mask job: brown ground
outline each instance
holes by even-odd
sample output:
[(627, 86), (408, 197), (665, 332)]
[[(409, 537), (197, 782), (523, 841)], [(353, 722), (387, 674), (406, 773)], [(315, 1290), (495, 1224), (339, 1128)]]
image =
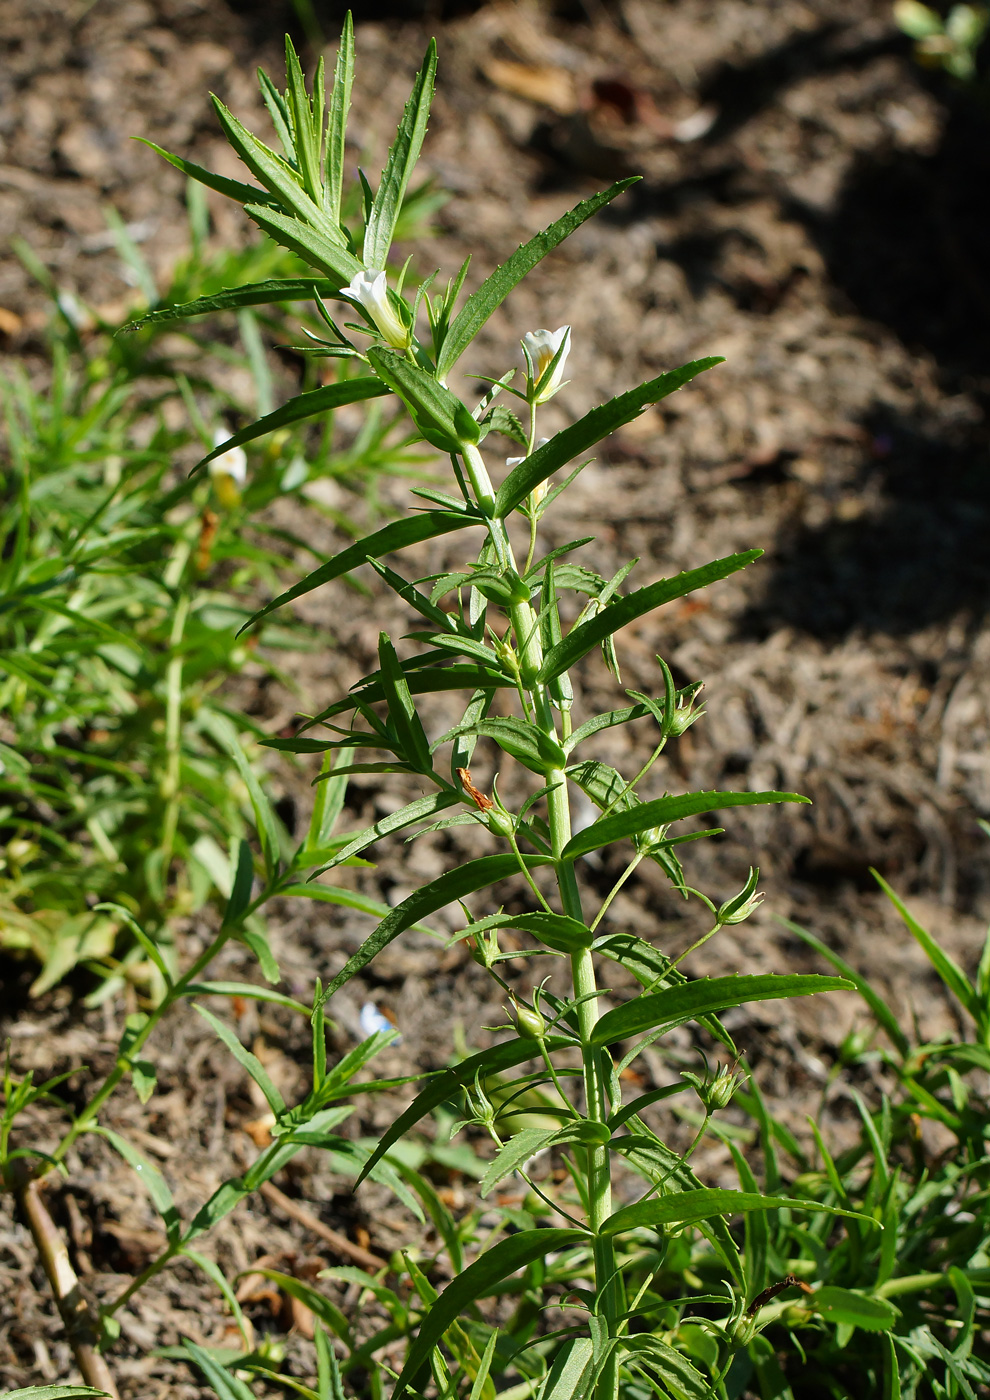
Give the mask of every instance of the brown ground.
[[(642, 172), (644, 182), (552, 257), (491, 323), (469, 358), (478, 371), (502, 373), (525, 328), (573, 324), (572, 382), (545, 414), (550, 427), (660, 369), (715, 352), (728, 361), (610, 441), (554, 519), (556, 539), (599, 533), (589, 557), (603, 573), (638, 554), (640, 582), (758, 544), (768, 552), (755, 568), (624, 633), (624, 684), (655, 689), (658, 649), (682, 680), (705, 679), (709, 713), (656, 772), (652, 787), (780, 787), (809, 793), (816, 806), (729, 815), (726, 838), (691, 848), (689, 878), (719, 899), (740, 886), (751, 860), (762, 866), (768, 911), (708, 946), (691, 970), (813, 968), (811, 957), (770, 919), (769, 911), (806, 922), (870, 975), (927, 1036), (949, 1022), (920, 956), (873, 887), (867, 870), (878, 865), (969, 968), (990, 908), (990, 863), (974, 815), (990, 815), (987, 405), (989, 284), (985, 253), (990, 142), (969, 102), (918, 72), (880, 0), (586, 0), (581, 4), (499, 3), (454, 7), (421, 21), (419, 5), (357, 5), (359, 69), (353, 136), (370, 166), (380, 159), (429, 32), (440, 38), (441, 82), (424, 163), (450, 192), (435, 246), (417, 250), (418, 266), (452, 271), (470, 250), (478, 277), (517, 243), (617, 173)], [(205, 95), (209, 87), (260, 125), (253, 65), (276, 71), (289, 7), (205, 0), (4, 0), (0, 5), (0, 232), (26, 236), (62, 284), (106, 305), (128, 295), (104, 236), (104, 205), (116, 206), (158, 266), (180, 250), (182, 181), (127, 136), (143, 134), (204, 164), (229, 168)], [(238, 1070), (189, 1012), (158, 1043), (160, 1092), (144, 1110), (125, 1093), (106, 1120), (158, 1157), (186, 1211), (253, 1152), (239, 1126), (259, 1113)], [(415, 935), (392, 946), (365, 984), (397, 1014), (405, 1040), (382, 1067), (442, 1065), (458, 1022), (474, 1044), (501, 1014), (470, 961)], [(732, 1027), (778, 1111), (799, 1131), (837, 1044), (862, 1013), (853, 997), (740, 1013)], [(201, 1395), (185, 1367), (140, 1357), (183, 1336), (217, 1344), (226, 1328), (213, 1288), (183, 1265), (149, 1288), (126, 1319), (115, 1371), (127, 1396)], [(112, 1296), (156, 1249), (155, 1218), (131, 1175), (100, 1142), (85, 1141), (72, 1162), (72, 1192), (91, 1231), (89, 1286)], [(10, 1387), (71, 1378), (69, 1355), (24, 1227), (0, 1205), (0, 1374)], [(111, 1064), (123, 1008), (84, 1014), (66, 988), (24, 1007), (12, 974), (7, 1025), (18, 1070)], [(369, 666), (379, 626), (404, 623), (388, 601), (329, 591), (310, 596), (302, 612), (336, 636), (337, 648), (301, 663), (302, 707), (328, 703)], [(401, 1209), (370, 1194), (355, 1202), (314, 1155), (279, 1181), (335, 1226), (386, 1254), (408, 1237)], [(268, 1253), (303, 1275), (333, 1258), (319, 1241), (261, 1202), (239, 1210), (212, 1248), (231, 1275)], [(271, 919), (290, 990), (337, 969), (367, 925), (294, 905)], [(614, 905), (616, 926), (661, 935), (677, 951), (697, 926), (649, 869)], [(384, 850), (368, 885), (394, 901), (463, 855), (467, 844), (439, 838)], [(265, 1043), (287, 1094), (302, 1089), (306, 1038), (281, 1017), (247, 1011), (240, 1029)], [(13, 259), (0, 267), (0, 304), (25, 318), (27, 334), (11, 351), (36, 356), (41, 302)], [(355, 783), (354, 817), (396, 805), (392, 784)], [(609, 708), (615, 689), (598, 661), (585, 668), (583, 704)], [(354, 988), (334, 1008), (341, 1048), (351, 1044), (363, 991)], [(269, 693), (255, 698), (274, 732), (300, 701)], [(311, 1373), (309, 1346), (296, 1331), (287, 1343), (296, 1374)], [(286, 1330), (263, 1300), (250, 1313), (259, 1329)], [(241, 236), (237, 218), (216, 204), (218, 237)], [(639, 755), (632, 732), (613, 752), (631, 772)], [(716, 1182), (726, 1157), (714, 1147), (698, 1168)], [(38, 1116), (38, 1146), (53, 1141), (54, 1119)], [(308, 784), (281, 776), (303, 807)], [(844, 1115), (842, 1084), (834, 1089), (836, 1132)], [(367, 1132), (386, 1121), (376, 1108), (360, 1121)], [(232, 951), (221, 973), (248, 970)]]

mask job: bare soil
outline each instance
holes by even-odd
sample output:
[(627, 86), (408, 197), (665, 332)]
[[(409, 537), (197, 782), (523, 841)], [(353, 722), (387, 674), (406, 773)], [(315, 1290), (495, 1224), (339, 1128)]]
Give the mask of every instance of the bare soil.
[[(424, 163), (451, 195), (416, 266), (451, 273), (472, 252), (471, 286), (524, 238), (618, 174), (642, 173), (643, 181), (556, 252), (490, 323), (469, 358), (479, 373), (504, 373), (526, 328), (573, 324), (572, 381), (545, 412), (548, 429), (659, 370), (711, 353), (727, 361), (611, 439), (556, 512), (553, 542), (597, 534), (582, 556), (605, 574), (636, 555), (640, 583), (755, 545), (767, 552), (749, 571), (630, 627), (619, 641), (624, 685), (656, 691), (658, 651), (681, 682), (704, 679), (708, 713), (655, 769), (647, 795), (692, 788), (781, 788), (808, 793), (815, 805), (726, 814), (726, 835), (689, 848), (690, 880), (721, 900), (760, 864), (766, 908), (692, 959), (691, 972), (823, 970), (772, 915), (802, 921), (844, 954), (930, 1037), (953, 1023), (923, 959), (870, 877), (878, 867), (966, 968), (974, 967), (990, 907), (990, 859), (975, 818), (990, 816), (990, 474), (987, 451), (990, 151), (985, 118), (970, 98), (916, 68), (883, 0), (585, 0), (576, 4), (521, 3), (357, 5), (359, 74), (353, 123), (354, 157), (377, 169), (429, 33), (439, 37), (442, 76)], [(117, 208), (158, 268), (181, 251), (183, 181), (130, 136), (142, 136), (233, 174), (206, 97), (211, 88), (260, 131), (267, 128), (253, 76), (258, 61), (277, 74), (290, 5), (194, 0), (4, 0), (0, 5), (0, 237), (25, 237), (62, 285), (102, 305), (125, 304), (129, 293), (105, 233), (105, 205)], [(177, 1015), (155, 1046), (160, 1090), (145, 1108), (124, 1092), (105, 1120), (158, 1159), (186, 1212), (254, 1154), (247, 1127), (262, 1114), (238, 1068), (193, 1013)], [(444, 1064), (458, 1032), (477, 1046), (503, 1014), (467, 954), (410, 934), (333, 1005), (339, 1048), (353, 1044), (361, 1002), (370, 994), (397, 1016), (404, 1040), (380, 1066), (397, 1074)], [(100, 1140), (85, 1139), (49, 1197), (89, 1291), (112, 1297), (161, 1247), (158, 1222), (133, 1176)], [(846, 1031), (867, 1019), (852, 994), (738, 1012), (730, 1027), (776, 1111), (800, 1134)], [(183, 1263), (151, 1284), (127, 1315), (113, 1367), (124, 1395), (190, 1399), (205, 1393), (185, 1366), (146, 1354), (185, 1337), (215, 1345), (233, 1337), (213, 1287)], [(125, 1006), (83, 1011), (75, 984), (28, 1004), (26, 970), (6, 965), (3, 1019), (18, 1072), (89, 1065), (69, 1082), (75, 1100), (112, 1064)], [(301, 610), (334, 644), (298, 663), (299, 696), (260, 690), (246, 699), (275, 732), (300, 710), (328, 704), (371, 665), (380, 626), (399, 634), (409, 624), (376, 589), (369, 601), (338, 589), (310, 595)], [(0, 1376), (11, 1387), (73, 1378), (71, 1357), (25, 1227), (0, 1200)], [(358, 1196), (307, 1152), (276, 1183), (331, 1227), (385, 1258), (411, 1237), (403, 1211), (373, 1190)], [(241, 1206), (209, 1248), (231, 1276), (262, 1259), (307, 1278), (338, 1257), (269, 1199)], [(290, 992), (336, 971), (368, 928), (356, 915), (295, 904), (276, 909), (270, 924)], [(642, 867), (613, 906), (613, 922), (681, 951), (700, 927), (652, 868)], [(377, 870), (354, 875), (393, 903), (473, 849), (458, 832), (379, 849)], [(306, 1028), (247, 1006), (238, 1024), (287, 1096), (304, 1091)], [(39, 360), (43, 299), (13, 257), (0, 264), (6, 353)], [(256, 1328), (285, 1337), (291, 1371), (313, 1374), (304, 1321), (272, 1290), (246, 1305)], [(399, 804), (394, 782), (358, 780), (350, 797), (352, 823)], [(615, 685), (596, 658), (582, 672), (581, 710), (613, 706)], [(632, 773), (650, 737), (625, 730), (599, 753)], [(305, 821), (310, 773), (277, 769), (272, 781)], [(851, 1117), (846, 1079), (828, 1089), (832, 1129), (840, 1138)], [(217, 239), (247, 237), (237, 213), (212, 203)], [(392, 1109), (382, 1103), (355, 1115), (355, 1132), (380, 1130)], [(242, 951), (232, 949), (215, 975), (255, 976)], [(54, 1142), (58, 1120), (46, 1110), (34, 1120), (37, 1147)], [(697, 1169), (716, 1184), (728, 1161), (714, 1145)], [(618, 869), (588, 867), (587, 885), (601, 895)], [(316, 6), (332, 49), (341, 9)], [(467, 1203), (469, 1182), (445, 1180), (454, 1208)], [(458, 557), (453, 547), (423, 557), (423, 573)], [(479, 753), (476, 781), (490, 784), (492, 756)], [(191, 953), (208, 933), (196, 924), (185, 935)]]

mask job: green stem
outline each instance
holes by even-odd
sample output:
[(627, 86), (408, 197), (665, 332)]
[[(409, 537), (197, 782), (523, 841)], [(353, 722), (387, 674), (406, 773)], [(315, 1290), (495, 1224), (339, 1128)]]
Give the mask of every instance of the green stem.
[(166, 882), (178, 820), (180, 803), (181, 755), (181, 724), (183, 677), (183, 659), (180, 649), (192, 598), (185, 592), (179, 599), (175, 612), (169, 640), (170, 656), (166, 673), (166, 715), (165, 738), (166, 764), (161, 784), (161, 793), (166, 803), (161, 843), (162, 857), (162, 880)]

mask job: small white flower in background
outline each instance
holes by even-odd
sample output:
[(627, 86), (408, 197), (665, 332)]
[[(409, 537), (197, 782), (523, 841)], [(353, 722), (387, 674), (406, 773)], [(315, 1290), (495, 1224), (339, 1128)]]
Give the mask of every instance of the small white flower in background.
[[(218, 497), (222, 505), (229, 508), (238, 504), (241, 497), (241, 491), (247, 479), (247, 459), (242, 447), (232, 447), (209, 462), (209, 470)], [(226, 439), (228, 435), (224, 429), (216, 429), (214, 435), (214, 446), (220, 446)]]
[[(526, 459), (526, 456), (507, 457), (506, 462), (507, 467), (511, 469), (518, 465)], [(550, 440), (549, 437), (542, 437), (536, 440), (534, 448), (534, 452), (543, 446)]]
[(534, 383), (538, 383), (563, 344), (563, 352), (549, 381), (541, 390), (535, 402), (543, 403), (555, 394), (561, 385), (565, 363), (570, 349), (570, 326), (564, 326), (553, 332), (543, 329), (525, 333), (522, 342), (532, 362), (534, 371)]
[(385, 271), (372, 270), (357, 273), (349, 285), (341, 289), (340, 296), (356, 303), (365, 310), (386, 342), (395, 349), (404, 350), (408, 348), (411, 338), (411, 332), (403, 323), (389, 301)]
[(368, 1038), (379, 1032), (391, 1032), (394, 1038), (392, 1043), (397, 1046), (401, 1044), (402, 1038), (394, 1024), (384, 1014), (375, 1003), (369, 1001), (362, 1006), (359, 1017), (360, 1028), (363, 1035)]

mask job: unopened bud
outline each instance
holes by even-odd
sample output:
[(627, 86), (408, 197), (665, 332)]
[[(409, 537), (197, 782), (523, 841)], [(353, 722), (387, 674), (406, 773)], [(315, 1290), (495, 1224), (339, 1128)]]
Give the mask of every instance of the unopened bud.
[(746, 884), (739, 894), (724, 903), (718, 910), (717, 921), (720, 926), (739, 924), (747, 919), (763, 901), (763, 893), (756, 892), (759, 874), (759, 867), (751, 867)]
[(517, 1028), (521, 1037), (542, 1042), (545, 1038), (546, 1032), (546, 1026), (543, 1016), (535, 1007), (530, 1007), (513, 1000), (513, 1007)]

